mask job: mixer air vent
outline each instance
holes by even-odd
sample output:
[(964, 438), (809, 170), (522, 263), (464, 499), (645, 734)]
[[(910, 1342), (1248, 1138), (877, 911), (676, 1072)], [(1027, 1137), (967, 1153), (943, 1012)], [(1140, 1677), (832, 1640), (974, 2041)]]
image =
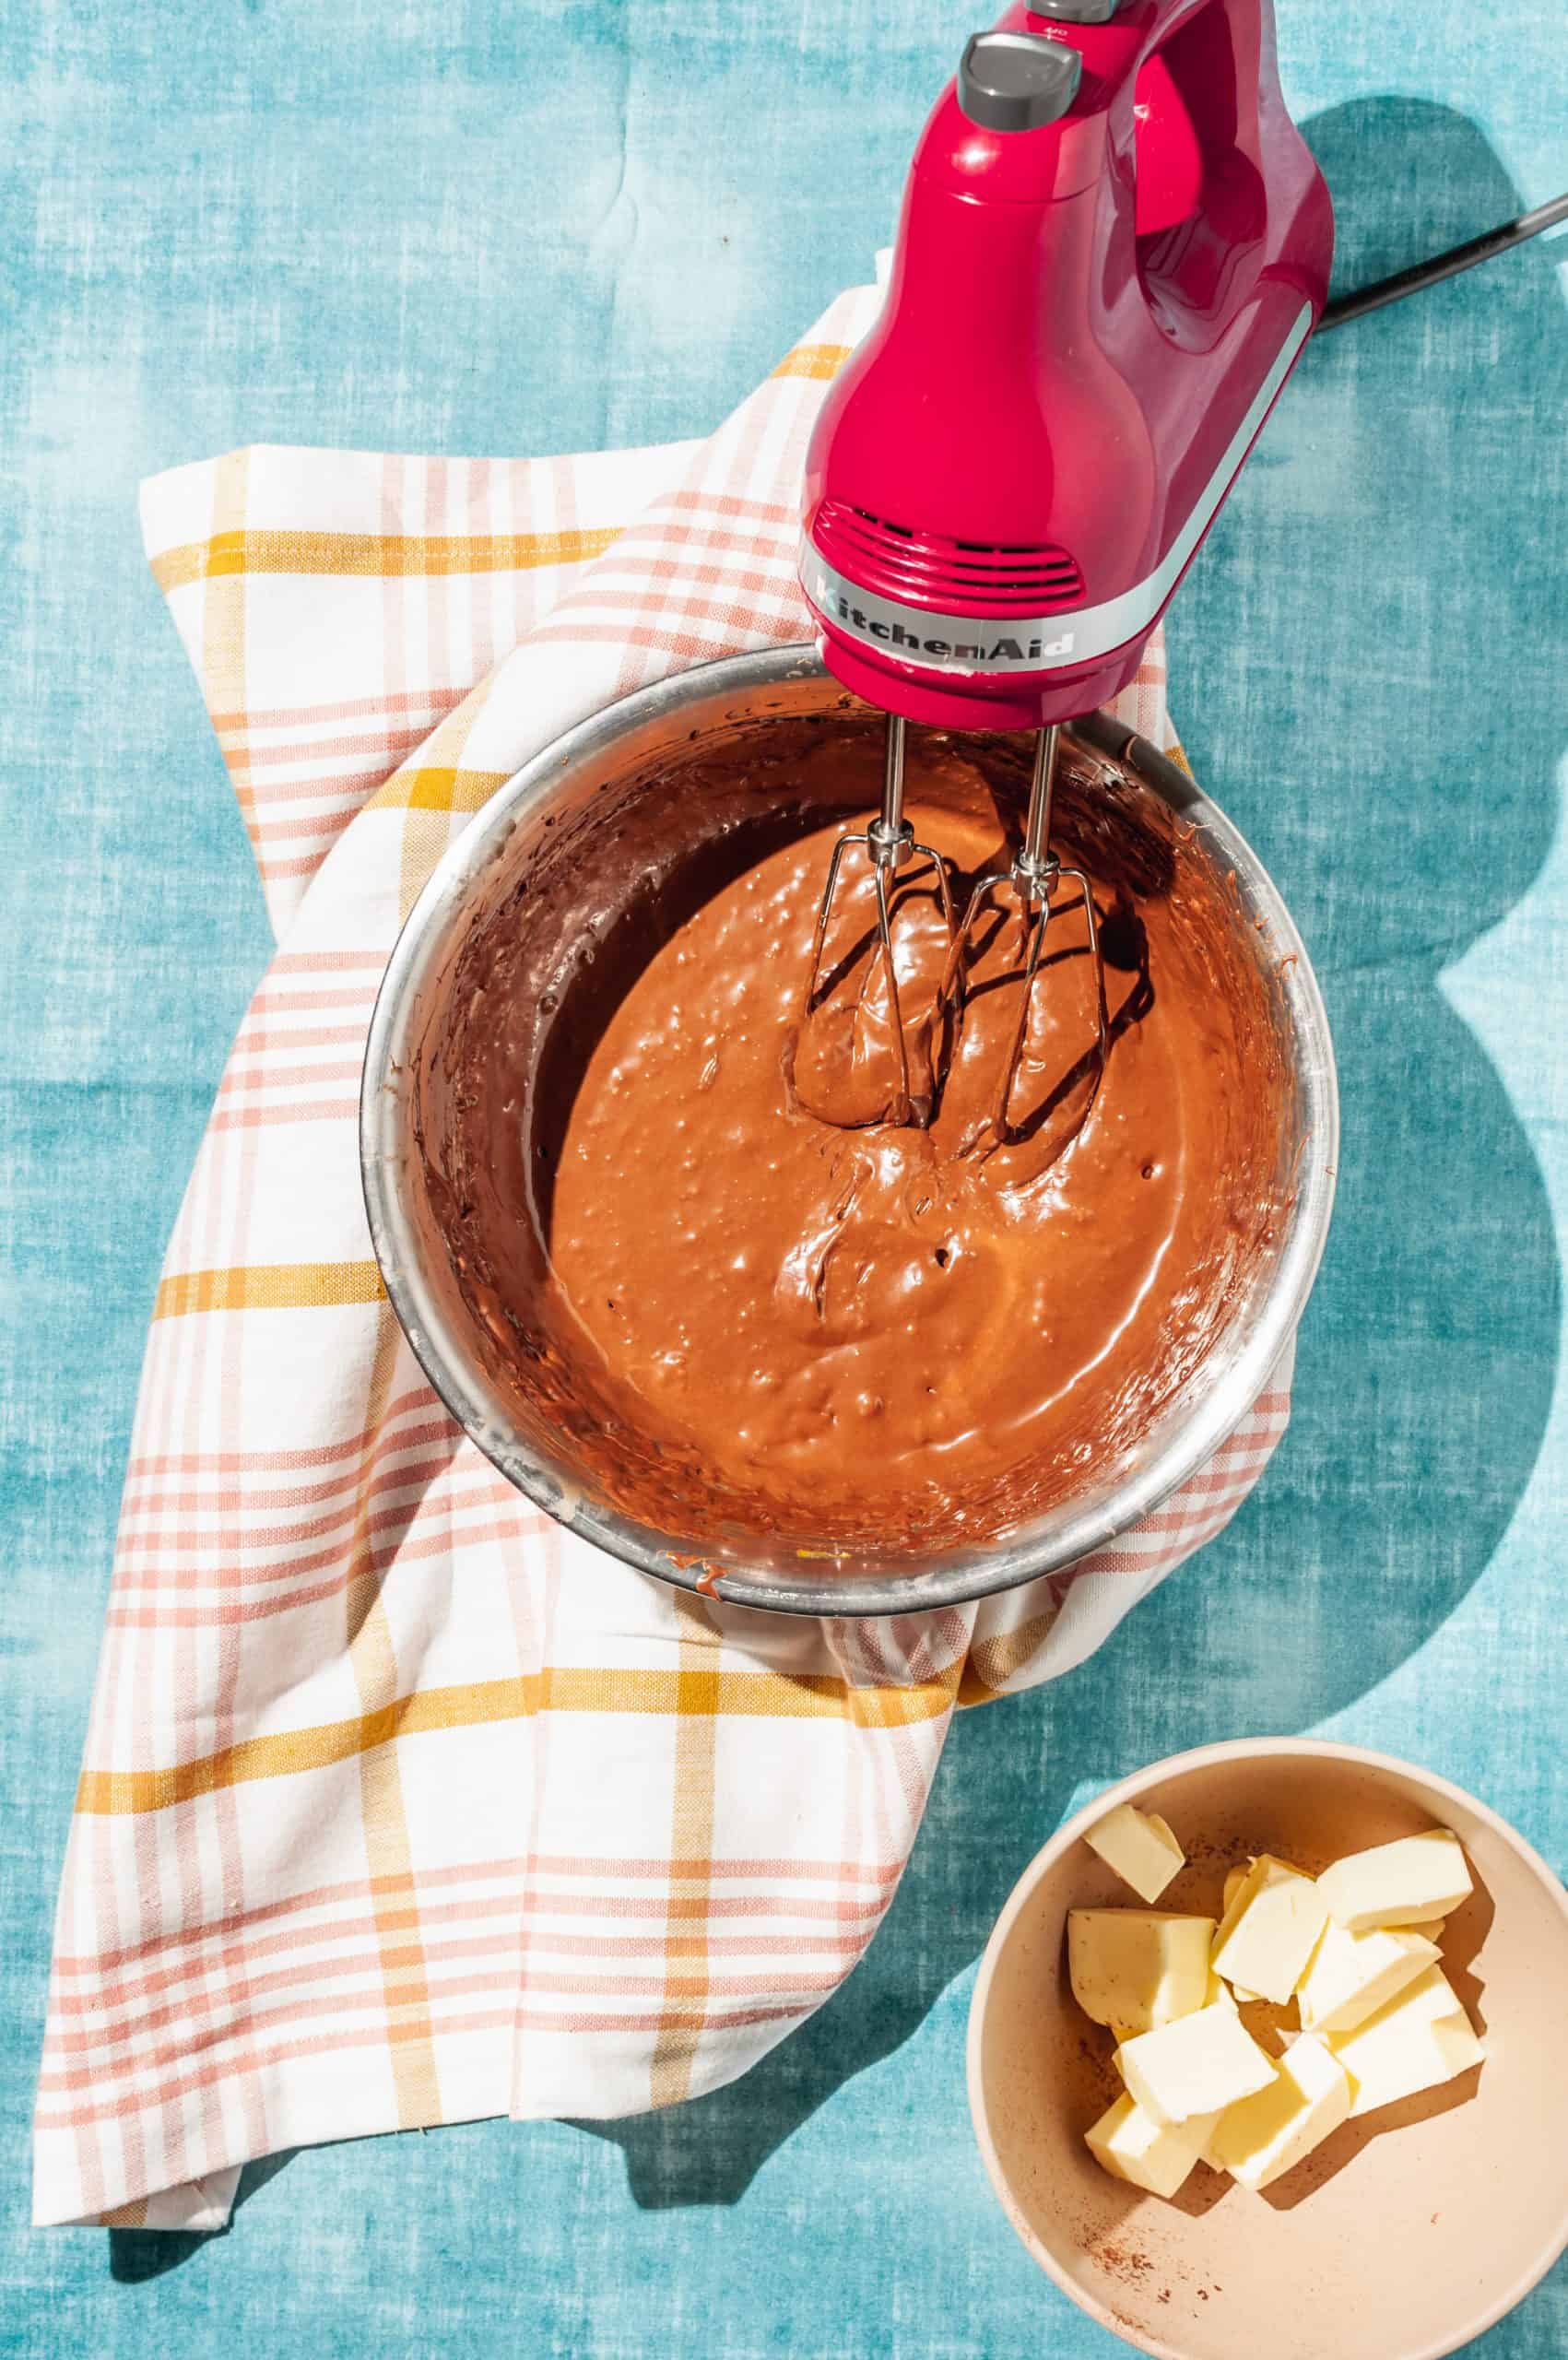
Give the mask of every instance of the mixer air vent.
[(819, 506), (810, 535), (822, 560), (869, 594), (929, 610), (998, 616), (1044, 616), (1080, 605), (1085, 591), (1079, 567), (1067, 551), (1051, 545), (991, 544), (920, 532), (831, 499)]

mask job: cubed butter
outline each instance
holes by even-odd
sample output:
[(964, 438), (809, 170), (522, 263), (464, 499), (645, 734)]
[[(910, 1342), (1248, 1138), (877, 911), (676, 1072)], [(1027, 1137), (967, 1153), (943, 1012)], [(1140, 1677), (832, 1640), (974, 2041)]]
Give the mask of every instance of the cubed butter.
[(1315, 1881), (1286, 1863), (1265, 1854), (1254, 1861), (1219, 1927), (1211, 1959), (1215, 1971), (1248, 1992), (1280, 2005), (1289, 2000), (1315, 1950), (1326, 1922), (1326, 1909)]
[(1303, 2034), (1291, 2045), (1271, 2084), (1227, 2107), (1204, 2144), (1208, 2159), (1249, 2189), (1260, 2190), (1295, 2166), (1348, 2118), (1351, 2105), (1350, 2085), (1344, 2068), (1321, 2036)]
[(1326, 2034), (1348, 2032), (1385, 2004), (1441, 1956), (1436, 1943), (1427, 1932), (1377, 1929), (1355, 1935), (1329, 1922), (1323, 1934), (1299, 1988), (1298, 2000), (1303, 2029)]
[(1170, 2198), (1177, 2192), (1199, 2157), (1220, 2118), (1212, 2115), (1192, 2118), (1178, 2125), (1160, 2124), (1126, 2094), (1118, 2099), (1085, 2135), (1089, 2148), (1102, 2166), (1112, 2175), (1159, 2196)]
[(1115, 2059), (1126, 2088), (1141, 2108), (1160, 2123), (1178, 2123), (1218, 2111), (1270, 2084), (1277, 2069), (1231, 2008), (1215, 2004), (1161, 2026), (1121, 2046)]
[(1075, 1999), (1093, 2022), (1142, 2033), (1202, 2008), (1207, 1996), (1209, 1950), (1215, 1929), (1213, 1918), (1115, 1908), (1070, 1910), (1067, 1926), (1069, 1976)]
[(1471, 1891), (1471, 1877), (1458, 1839), (1447, 1829), (1435, 1829), (1347, 1856), (1334, 1863), (1316, 1882), (1333, 1922), (1350, 1932), (1412, 1926), (1449, 1914)]
[[(1222, 1893), (1222, 1918), (1229, 1911), (1246, 1877), (1251, 1864), (1250, 1859), (1246, 1864), (1237, 1866), (1229, 1871), (1225, 1879)], [(1242, 1986), (1231, 1984), (1228, 1988), (1238, 2001), (1245, 2002), (1256, 2000), (1259, 1995)]]
[(1432, 1965), (1369, 2018), (1346, 2034), (1329, 2036), (1329, 2046), (1351, 2080), (1351, 2115), (1360, 2116), (1452, 2079), (1483, 2059), (1484, 2050), (1458, 1999), (1440, 1967)]
[(1146, 1904), (1154, 1904), (1185, 1862), (1185, 1856), (1167, 1823), (1159, 1814), (1146, 1814), (1130, 1804), (1122, 1804), (1089, 1831), (1084, 1841)]

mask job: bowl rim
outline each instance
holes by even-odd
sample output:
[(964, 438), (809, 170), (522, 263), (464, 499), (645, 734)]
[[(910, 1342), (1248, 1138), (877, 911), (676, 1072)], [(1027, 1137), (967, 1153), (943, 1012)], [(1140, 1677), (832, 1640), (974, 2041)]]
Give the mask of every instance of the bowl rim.
[(498, 788), (441, 857), (406, 919), (384, 971), (369, 1027), (360, 1082), (359, 1136), (361, 1184), (373, 1252), (393, 1312), (433, 1389), (473, 1442), (521, 1492), (576, 1535), (670, 1586), (768, 1612), (840, 1619), (937, 1611), (1001, 1593), (1079, 1563), (1145, 1519), (1198, 1470), (1249, 1413), (1294, 1336), (1325, 1251), (1335, 1192), (1339, 1135), (1338, 1082), (1326, 1010), (1306, 950), (1284, 900), (1249, 843), (1188, 773), (1109, 714), (1097, 713), (1072, 726), (1075, 737), (1127, 764), (1158, 795), (1201, 827), (1231, 866), (1243, 914), (1253, 914), (1279, 960), (1279, 986), (1298, 1044), (1303, 1131), (1297, 1186), (1274, 1279), (1253, 1324), (1192, 1416), (1106, 1495), (1089, 1504), (1064, 1503), (1038, 1521), (981, 1547), (958, 1548), (927, 1569), (876, 1576), (711, 1571), (708, 1559), (580, 1490), (513, 1429), (498, 1430), (484, 1381), (471, 1368), (421, 1268), (397, 1123), (417, 997), (451, 923), (525, 811), (574, 767), (605, 756), (641, 724), (792, 684), (822, 680), (849, 702), (810, 643), (782, 644), (681, 669), (598, 711), (549, 741)]
[[(1222, 1740), (1167, 1756), (1120, 1779), (1091, 1799), (1065, 1822), (1022, 1870), (1002, 1908), (981, 1957), (967, 2019), (964, 2071), (972, 2124), (988, 2179), (1010, 2225), (1033, 2260), (1088, 2318), (1153, 2360), (1193, 2360), (1192, 2352), (1150, 2332), (1133, 2334), (1069, 2279), (1023, 2220), (1003, 2173), (990, 2132), (981, 2075), (982, 2034), (992, 1984), (1007, 1940), (1035, 1890), (1077, 1840), (1109, 1811), (1173, 1776), (1234, 1761), (1289, 1758), (1335, 1761), (1411, 1778), (1440, 1798), (1461, 1804), (1505, 1842), (1552, 1898), (1568, 1931), (1568, 1891), (1542, 1856), (1497, 1811), (1464, 1788), (1422, 1765), (1385, 1752), (1336, 1740), (1304, 1738), (1259, 1737)], [(1560, 2232), (1504, 2290), (1455, 2332), (1386, 2355), (1388, 2360), (1444, 2360), (1497, 2325), (1539, 2284), (1568, 2247), (1568, 2209), (1565, 2203)]]

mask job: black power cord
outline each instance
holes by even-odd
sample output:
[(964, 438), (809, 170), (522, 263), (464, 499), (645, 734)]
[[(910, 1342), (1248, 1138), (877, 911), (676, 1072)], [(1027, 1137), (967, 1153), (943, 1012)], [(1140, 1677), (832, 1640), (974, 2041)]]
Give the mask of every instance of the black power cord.
[(1530, 211), (1439, 254), (1328, 302), (1319, 319), (1316, 333), (1321, 334), (1485, 262), (1548, 229), (1568, 220), (1568, 192)]

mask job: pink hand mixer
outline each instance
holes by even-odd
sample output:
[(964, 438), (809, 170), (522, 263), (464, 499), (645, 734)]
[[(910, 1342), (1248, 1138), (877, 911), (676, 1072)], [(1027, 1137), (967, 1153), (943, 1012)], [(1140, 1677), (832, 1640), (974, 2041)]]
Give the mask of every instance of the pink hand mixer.
[[(997, 1141), (1008, 1137), (1008, 1111), (1054, 892), (1065, 878), (1082, 899), (1099, 1005), (1099, 1068), (1107, 1055), (1103, 982), (1091, 879), (1051, 853), (1051, 796), (1062, 729), (1124, 690), (1317, 321), (1327, 295), (1334, 228), (1326, 184), (1285, 108), (1278, 77), (1270, 0), (1036, 0), (972, 38), (914, 151), (882, 315), (829, 389), (808, 456), (799, 574), (834, 676), (889, 714), (881, 814), (835, 844), (820, 909), (806, 1006), (813, 1007), (833, 895), (852, 847), (869, 862), (900, 1085), (889, 1103), (894, 1122), (928, 1117), (930, 1102), (914, 1101), (891, 925), (899, 877), (931, 870), (951, 942), (942, 995), (961, 994), (969, 944), (987, 900), (1015, 895), (1023, 928), (1019, 1024), (990, 1124)], [(1039, 732), (1027, 818), (1012, 863), (976, 880), (959, 921), (942, 858), (916, 838), (902, 808), (906, 723)]]

